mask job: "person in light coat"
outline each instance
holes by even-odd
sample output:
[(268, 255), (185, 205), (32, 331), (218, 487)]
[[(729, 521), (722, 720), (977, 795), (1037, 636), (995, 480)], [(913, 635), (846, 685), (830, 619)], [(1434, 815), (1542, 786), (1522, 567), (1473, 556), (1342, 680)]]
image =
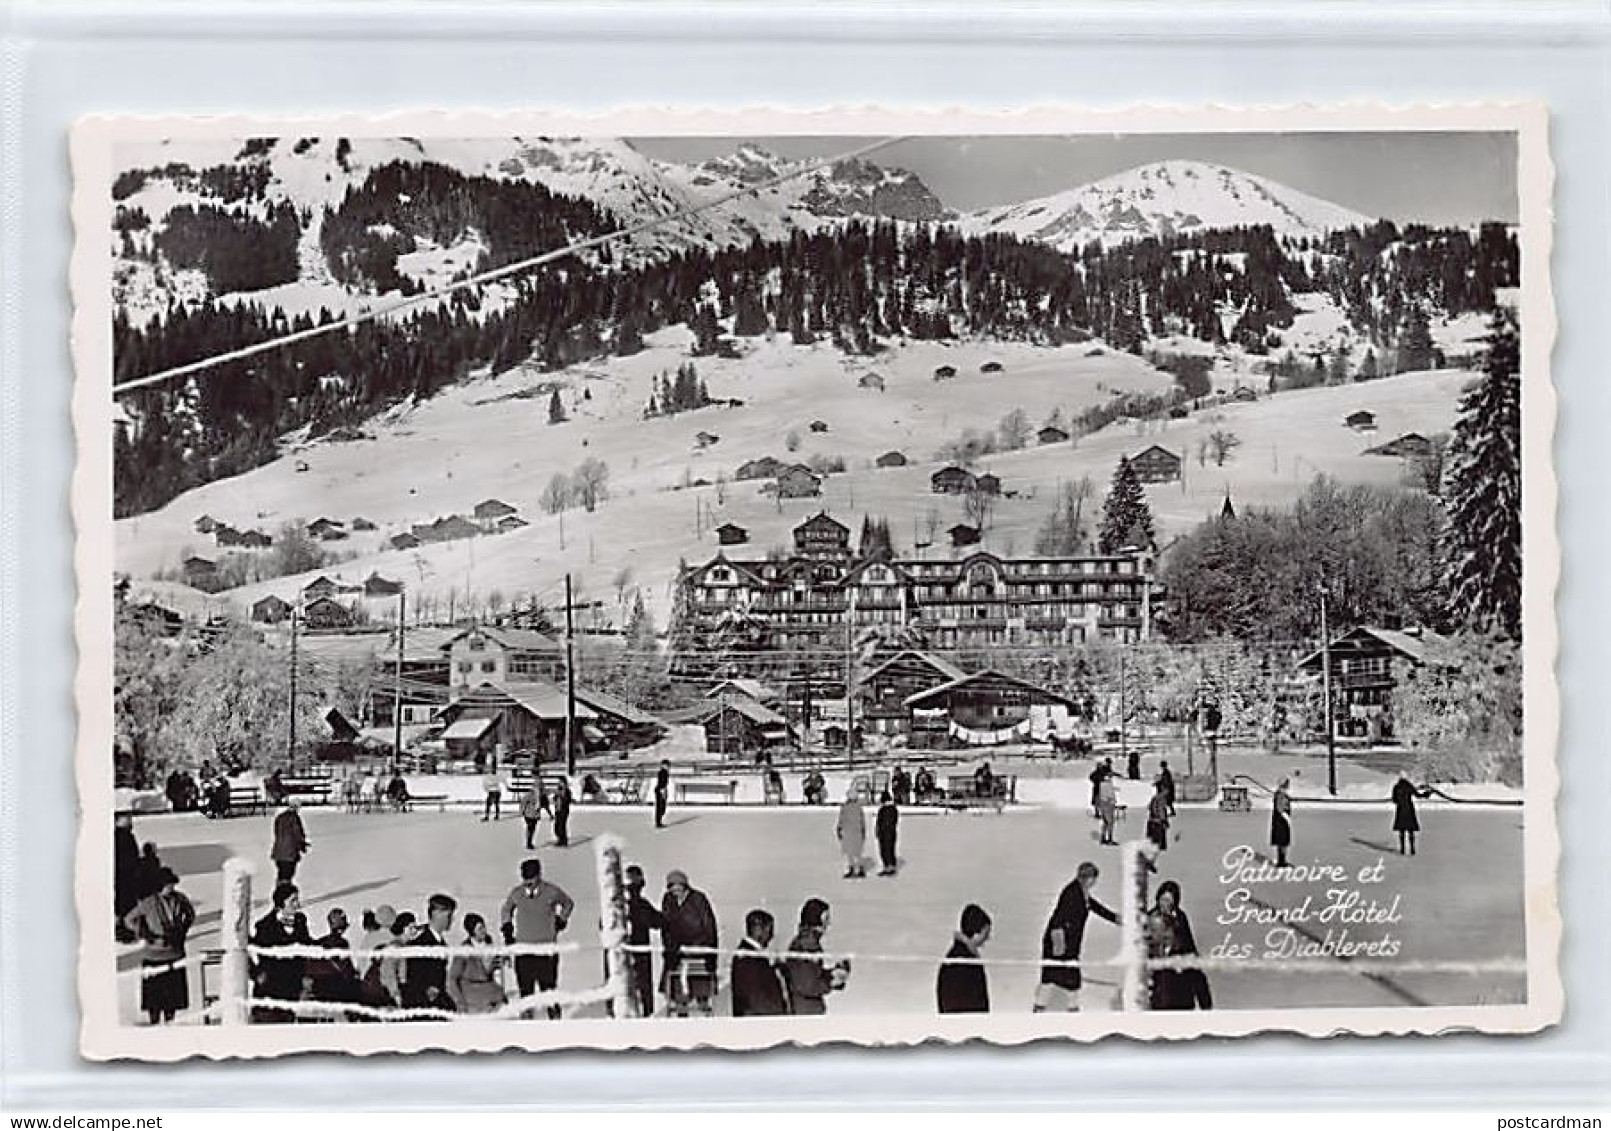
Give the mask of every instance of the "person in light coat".
[(839, 809), (836, 822), (836, 836), (846, 864), (845, 878), (861, 878), (866, 876), (864, 856), (866, 828), (865, 816), (861, 805), (854, 793), (850, 791)]

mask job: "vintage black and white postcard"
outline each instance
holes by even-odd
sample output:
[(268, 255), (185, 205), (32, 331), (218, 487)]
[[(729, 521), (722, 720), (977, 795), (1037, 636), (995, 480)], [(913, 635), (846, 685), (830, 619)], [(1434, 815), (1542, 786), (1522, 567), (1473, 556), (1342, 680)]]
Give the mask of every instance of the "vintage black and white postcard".
[(1555, 720), (1549, 159), (1541, 106), (966, 112), (440, 114), (312, 119), (90, 118), (74, 129), (80, 841), (82, 1051), (97, 1060), (422, 1050), (694, 1048), (1300, 1033), (1534, 1032), (1559, 1020)]

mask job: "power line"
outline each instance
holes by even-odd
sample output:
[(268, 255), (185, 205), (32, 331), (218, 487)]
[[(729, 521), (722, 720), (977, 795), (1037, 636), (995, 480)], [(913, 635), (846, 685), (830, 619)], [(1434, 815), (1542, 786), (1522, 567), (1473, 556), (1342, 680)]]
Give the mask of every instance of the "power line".
[(510, 276), (572, 256), (584, 250), (603, 246), (666, 225), (679, 223), (744, 197), (759, 193), (842, 162), (856, 160), (906, 139), (902, 136), (893, 136), (839, 155), (814, 162), (762, 182), (723, 195), (699, 205), (582, 240), (551, 251), (377, 306), (356, 314), (343, 314), (330, 322), (116, 384), (110, 389), (113, 396), (158, 384), (180, 376), (192, 374), (383, 317), (433, 299)]

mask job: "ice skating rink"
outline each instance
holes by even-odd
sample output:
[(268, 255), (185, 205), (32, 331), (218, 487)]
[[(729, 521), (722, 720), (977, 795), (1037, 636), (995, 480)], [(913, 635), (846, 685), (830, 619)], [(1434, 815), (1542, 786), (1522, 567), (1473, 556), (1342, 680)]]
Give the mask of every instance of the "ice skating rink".
[[(649, 877), (648, 895), (658, 904), (667, 870), (680, 869), (712, 899), (724, 948), (739, 941), (747, 909), (763, 907), (778, 917), (777, 948), (787, 946), (803, 900), (821, 896), (833, 907), (826, 949), (854, 956), (849, 987), (829, 999), (830, 1012), (933, 1013), (935, 973), (965, 903), (977, 902), (992, 914), (990, 989), (994, 1011), (1027, 1011), (1032, 1003), (1041, 930), (1059, 891), (1085, 859), (1103, 869), (1093, 894), (1119, 909), (1120, 849), (1097, 845), (1094, 823), (1084, 812), (1049, 808), (958, 812), (907, 810), (901, 819), (899, 876), (844, 880), (835, 840), (833, 806), (770, 808), (672, 807), (666, 829), (656, 831), (646, 807), (577, 807), (568, 849), (555, 848), (545, 820), (535, 853), (526, 853), (519, 819), (483, 823), (476, 811), (352, 814), (313, 806), (302, 810), (312, 846), (297, 875), (313, 936), (324, 933), (327, 910), (345, 908), (357, 944), (361, 911), (384, 904), (420, 912), (431, 892), (450, 892), (460, 906), (450, 942), (460, 942), (463, 913), (476, 910), (493, 921), (527, 854), (541, 858), (546, 877), (569, 891), (579, 906), (565, 938), (584, 948), (561, 961), (561, 989), (583, 989), (600, 981), (594, 836), (613, 832)], [(1335, 865), (1350, 881), (1291, 882), (1226, 876), (1225, 856), (1243, 846), (1264, 854), (1268, 814), (1182, 808), (1155, 880), (1177, 879), (1202, 953), (1227, 940), (1259, 957), (1269, 953), (1317, 954), (1328, 938), (1409, 962), (1480, 962), (1524, 958), (1521, 809), (1423, 806), (1419, 855), (1398, 856), (1390, 806), (1298, 806), (1292, 863)], [(1349, 969), (1366, 951), (1339, 958), (1326, 950), (1321, 971), (1235, 970), (1210, 974), (1217, 1009), (1512, 1004), (1525, 1000), (1521, 974)], [(254, 918), (265, 914), (274, 871), (269, 863), (270, 816), (210, 820), (188, 815), (136, 817), (136, 838), (154, 842), (198, 908), (191, 952), (219, 945), (220, 868), (228, 857), (241, 854), (255, 865)], [(1083, 1009), (1114, 1009), (1119, 971), (1089, 968)], [(1083, 948), (1087, 962), (1114, 958), (1119, 929), (1093, 918)], [(1132, 807), (1119, 833), (1124, 840), (1143, 834), (1143, 812)], [(1279, 922), (1309, 900), (1304, 919)], [(1355, 879), (1381, 861), (1370, 883)]]

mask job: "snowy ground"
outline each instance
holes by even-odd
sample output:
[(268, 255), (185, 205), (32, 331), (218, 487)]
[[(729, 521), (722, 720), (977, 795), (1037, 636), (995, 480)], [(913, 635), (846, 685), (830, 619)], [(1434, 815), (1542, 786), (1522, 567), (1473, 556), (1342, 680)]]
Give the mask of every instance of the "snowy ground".
[[(593, 838), (608, 831), (625, 839), (628, 859), (644, 866), (656, 899), (667, 870), (681, 868), (712, 898), (724, 946), (737, 942), (746, 909), (765, 906), (787, 930), (805, 898), (820, 895), (834, 908), (828, 949), (855, 957), (851, 986), (831, 1000), (832, 1011), (846, 1013), (932, 1013), (934, 972), (965, 902), (978, 902), (993, 914), (991, 989), (997, 1011), (1024, 1012), (1033, 997), (1040, 932), (1058, 892), (1084, 859), (1103, 868), (1095, 895), (1118, 906), (1119, 849), (1099, 846), (1089, 816), (1070, 810), (906, 814), (901, 823), (899, 877), (844, 880), (836, 853), (832, 809), (673, 809), (666, 830), (654, 831), (648, 808), (579, 808), (573, 816), (571, 848), (541, 847), (546, 875), (578, 899), (570, 937), (591, 948), (597, 912)], [(1396, 938), (1405, 961), (1493, 961), (1523, 957), (1522, 829), (1519, 809), (1426, 810), (1420, 855), (1398, 857), (1387, 805), (1340, 810), (1298, 806), (1293, 862), (1341, 864), (1350, 875), (1383, 860), (1382, 880), (1357, 889), (1383, 905), (1398, 897), (1399, 923), (1346, 926), (1351, 940)], [(418, 911), (434, 890), (453, 893), (461, 910), (495, 916), (525, 857), (518, 820), (484, 823), (468, 811), (358, 816), (316, 809), (305, 813), (312, 849), (298, 875), (311, 922), (320, 929), (330, 907), (344, 907), (351, 918), (382, 903)], [(1221, 972), (1211, 976), (1218, 1008), (1515, 1003), (1524, 996), (1520, 975), (1441, 972), (1361, 973), (1339, 960), (1325, 972)], [(1264, 852), (1269, 817), (1262, 807), (1252, 814), (1182, 809), (1159, 876), (1179, 880), (1204, 953), (1225, 938), (1262, 947), (1269, 925), (1216, 923), (1229, 907), (1293, 907), (1309, 896), (1317, 908), (1327, 903), (1327, 884), (1251, 883), (1245, 901), (1220, 876), (1224, 854), (1242, 844)], [(236, 853), (258, 864), (257, 901), (266, 898), (270, 823), (264, 816), (214, 821), (186, 816), (140, 818), (135, 835), (155, 842), (199, 908), (192, 950), (218, 945), (220, 867)], [(579, 990), (597, 983), (600, 957), (594, 948), (563, 960), (561, 986)], [(1116, 970), (1092, 969), (1085, 1008), (1111, 1009), (1118, 980)], [(1114, 957), (1119, 937), (1116, 928), (1093, 921), (1084, 954), (1095, 961)], [(1316, 940), (1346, 928), (1314, 921), (1301, 929)], [(1142, 833), (1139, 811), (1131, 809), (1120, 835), (1129, 839)]]
[[(522, 370), (453, 387), (425, 403), (366, 424), (374, 440), (299, 446), (271, 465), (188, 492), (160, 510), (116, 524), (117, 568), (140, 579), (176, 566), (188, 552), (215, 552), (191, 524), (204, 513), (242, 529), (272, 530), (287, 520), (368, 518), (379, 528), (331, 546), (356, 557), (338, 570), (355, 582), (373, 570), (407, 581), (412, 596), (437, 603), (535, 595), (551, 603), (567, 570), (579, 576), (582, 599), (613, 597), (612, 578), (626, 568), (663, 626), (677, 561), (703, 562), (716, 552), (715, 527), (730, 521), (748, 528), (754, 555), (786, 542), (793, 525), (824, 508), (855, 530), (863, 514), (888, 517), (903, 553), (933, 524), (940, 534), (966, 517), (960, 499), (934, 495), (928, 487), (939, 446), (969, 429), (990, 432), (1008, 409), (1021, 406), (1036, 428), (1056, 406), (1066, 417), (1119, 391), (1164, 391), (1172, 379), (1136, 358), (1095, 345), (1051, 349), (1011, 343), (909, 343), (871, 361), (846, 359), (831, 348), (758, 341), (746, 359), (698, 361), (712, 396), (746, 403), (647, 421), (640, 419), (656, 375), (686, 360), (686, 333), (673, 329), (654, 336), (645, 353), (551, 375)], [(1186, 456), (1184, 480), (1148, 489), (1163, 541), (1217, 512), (1227, 491), (1239, 507), (1286, 504), (1320, 472), (1348, 481), (1397, 482), (1401, 461), (1362, 454), (1365, 448), (1410, 430), (1427, 434), (1448, 429), (1466, 372), (1446, 371), (1292, 393), (1204, 410), (1180, 421), (1117, 424), (1080, 440), (989, 457), (979, 465), (1002, 477), (1004, 492), (982, 544), (999, 554), (1029, 553), (1059, 482), (1091, 477), (1099, 504), (1118, 459), (1157, 443)], [(396, 551), (384, 548), (391, 533), (455, 512), (466, 513), (489, 496), (509, 502), (531, 525), (511, 533)], [(760, 494), (758, 482), (717, 484), (745, 461), (767, 455), (782, 459), (841, 456), (849, 471), (828, 477), (821, 498), (778, 501)], [(543, 514), (539, 499), (550, 478), (592, 456), (610, 466), (611, 497), (593, 513)], [(1196, 454), (1206, 436), (1219, 429), (1235, 432), (1243, 444), (1223, 467)], [(242, 609), (267, 592), (293, 597), (310, 575), (243, 587), (228, 594)], [(549, 426), (546, 389), (563, 385), (572, 420)], [(1361, 407), (1377, 413), (1380, 431), (1363, 435), (1343, 427), (1343, 416)], [(873, 469), (874, 457), (895, 448), (913, 462), (905, 468)], [(883, 392), (857, 386), (867, 371), (885, 378)], [(954, 364), (958, 377), (935, 383), (933, 370)], [(721, 438), (702, 450), (694, 438), (703, 430)], [(980, 373), (988, 360), (1002, 363), (1002, 374)], [(812, 419), (827, 421), (828, 433), (810, 433)], [(797, 452), (786, 450), (790, 432), (801, 438)]]

